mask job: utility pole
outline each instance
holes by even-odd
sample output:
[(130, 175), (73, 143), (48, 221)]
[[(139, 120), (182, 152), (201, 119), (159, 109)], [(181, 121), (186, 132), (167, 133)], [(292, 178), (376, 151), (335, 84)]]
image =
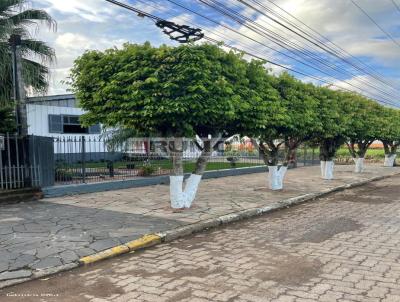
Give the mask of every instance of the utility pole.
[(11, 47), (12, 53), (12, 60), (13, 82), (13, 99), (16, 104), (16, 120), (18, 132), (19, 136), (27, 136), (28, 134), (27, 114), (26, 103), (26, 98), (25, 91), (24, 82), (22, 74), (22, 64), (21, 41), (21, 36), (14, 34), (10, 36), (9, 42)]

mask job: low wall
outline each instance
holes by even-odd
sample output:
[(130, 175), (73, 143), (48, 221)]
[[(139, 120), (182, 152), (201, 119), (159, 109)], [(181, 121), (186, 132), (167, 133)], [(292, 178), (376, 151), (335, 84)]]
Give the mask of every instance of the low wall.
[[(41, 188), (45, 198), (46, 197), (56, 197), (79, 194), (98, 192), (131, 188), (155, 185), (160, 184), (169, 184), (169, 176), (154, 176), (156, 177), (139, 178), (135, 179), (114, 181), (85, 184), (80, 184), (57, 186)], [(229, 169), (209, 171), (206, 171), (203, 176), (203, 179), (217, 178), (229, 176), (234, 176), (254, 173), (267, 172), (267, 166), (255, 166), (253, 167), (249, 167)], [(189, 174), (185, 175), (189, 177)]]

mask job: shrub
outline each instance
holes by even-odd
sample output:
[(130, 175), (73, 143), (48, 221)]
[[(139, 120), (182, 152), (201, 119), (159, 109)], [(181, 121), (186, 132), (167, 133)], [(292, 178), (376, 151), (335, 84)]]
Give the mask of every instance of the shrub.
[(232, 156), (225, 158), (228, 159), (226, 160), (230, 162), (231, 166), (232, 167), (234, 167), (232, 168), (236, 167), (236, 162), (239, 161), (239, 158), (235, 156)]
[(72, 172), (69, 171), (65, 169), (56, 169), (55, 174), (55, 180), (58, 181), (71, 181), (73, 180), (73, 176)]
[(153, 174), (156, 170), (156, 168), (149, 163), (146, 162), (140, 169), (138, 173), (139, 176), (149, 176)]

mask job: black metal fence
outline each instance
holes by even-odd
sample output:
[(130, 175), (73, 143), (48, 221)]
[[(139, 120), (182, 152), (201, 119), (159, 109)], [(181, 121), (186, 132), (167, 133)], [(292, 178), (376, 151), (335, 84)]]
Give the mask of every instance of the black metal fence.
[[(45, 187), (57, 185), (88, 183), (166, 175), (170, 174), (173, 168), (172, 159), (155, 139), (143, 138), (130, 139), (121, 144), (115, 144), (103, 137), (95, 136), (48, 137), (30, 136), (22, 138), (15, 135), (0, 135), (0, 189), (14, 189), (26, 187)], [(248, 141), (239, 141), (222, 142), (220, 147), (210, 155), (206, 170), (215, 170), (261, 166), (265, 164), (257, 151)], [(186, 174), (194, 171), (196, 161), (200, 154), (198, 146), (191, 140), (187, 138), (183, 155), (183, 169)], [(303, 145), (297, 152), (296, 166), (312, 165), (318, 163), (318, 150)], [(283, 161), (283, 150), (279, 155)]]
[(0, 189), (4, 190), (17, 189), (27, 187), (35, 187), (40, 186), (40, 167), (35, 154), (32, 154), (28, 138), (22, 138), (14, 134), (7, 134), (3, 135), (0, 135)]
[[(75, 136), (75, 137), (54, 138), (55, 180), (56, 185), (68, 184), (87, 183), (164, 175), (170, 174), (172, 170), (172, 159), (154, 140), (140, 138), (127, 140), (123, 145), (116, 146), (102, 137), (93, 137)], [(223, 148), (212, 153), (205, 170), (216, 170), (257, 166), (265, 165), (260, 157), (258, 151), (249, 143), (236, 142), (225, 144)], [(187, 146), (183, 154), (183, 164), (184, 172), (189, 173), (195, 169), (195, 163), (200, 153), (199, 149), (193, 144), (191, 140), (187, 140)], [(300, 166), (318, 164), (318, 150), (303, 146), (298, 150), (296, 163)], [(280, 155), (283, 161), (283, 150)]]

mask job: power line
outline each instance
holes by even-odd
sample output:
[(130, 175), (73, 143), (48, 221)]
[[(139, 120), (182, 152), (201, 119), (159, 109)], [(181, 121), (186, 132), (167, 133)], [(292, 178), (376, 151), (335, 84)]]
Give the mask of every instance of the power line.
[[(300, 56), (301, 58), (307, 60), (309, 58), (341, 74), (344, 73), (357, 78), (357, 75), (344, 69), (328, 63), (324, 60), (318, 56), (307, 50), (303, 50), (300, 46), (269, 30), (263, 26), (244, 16), (232, 9), (227, 7), (215, 0), (197, 0), (202, 3), (216, 10), (222, 14), (232, 19), (238, 23), (244, 26), (265, 37), (274, 43), (287, 50), (293, 54), (297, 56), (296, 52), (298, 52), (307, 57)], [(399, 97), (385, 91), (371, 83), (363, 79), (354, 78), (358, 81), (372, 88), (389, 97)], [(320, 69), (313, 66), (306, 65), (326, 75), (330, 76), (332, 75)], [(210, 4), (208, 1), (209, 1), (215, 4)], [(296, 51), (294, 53), (293, 49)], [(290, 56), (290, 58), (294, 58)], [(303, 64), (303, 62), (299, 62)], [(256, 26), (257, 28), (253, 27)]]
[[(193, 10), (186, 7), (174, 1), (169, 1), (172, 3), (176, 5), (200, 16), (207, 19), (209, 21), (222, 26), (223, 27), (232, 31), (240, 35), (248, 38), (254, 42), (256, 42), (268, 48), (276, 51), (276, 50), (268, 46), (239, 32), (227, 26), (223, 25), (212, 19), (208, 17), (198, 13)], [(351, 86), (359, 91), (363, 91), (363, 89), (351, 83), (342, 80), (341, 82), (343, 82), (350, 86)], [(327, 82), (327, 81), (320, 78), (317, 78), (303, 72), (297, 72), (297, 73), (319, 80), (323, 82)], [(396, 106), (393, 102), (380, 95), (379, 97), (384, 99), (387, 101), (380, 101), (383, 103), (390, 104), (394, 106)], [(315, 67), (301, 61), (297, 60), (300, 64), (301, 63), (306, 66), (312, 68), (316, 68)], [(335, 86), (346, 90), (346, 89), (340, 86), (334, 85)], [(317, 71), (323, 72), (322, 70), (316, 69)], [(290, 56), (289, 57), (296, 60), (297, 59)], [(152, 3), (156, 1), (152, 0)], [(281, 68), (284, 65), (280, 65)], [(293, 69), (295, 72), (297, 71)], [(331, 84), (333, 83), (328, 82)]]
[(349, 0), (366, 16), (372, 22), (388, 37), (398, 46), (400, 47), (400, 43), (397, 42), (392, 35), (382, 28), (367, 12), (353, 0)]
[[(339, 46), (317, 32), (295, 17), (273, 2), (271, 0), (270, 2), (284, 12), (314, 32), (318, 35), (324, 39), (322, 40), (319, 38), (312, 34), (308, 33), (280, 14), (269, 8), (256, 0), (249, 0), (260, 6), (263, 10), (258, 9), (243, 0), (235, 0), (253, 9), (262, 14), (269, 19), (283, 27), (296, 35), (301, 37), (313, 45), (342, 61), (354, 68), (358, 71), (362, 72), (376, 79), (387, 86), (393, 90), (398, 91), (398, 89), (394, 87), (384, 79), (381, 79), (379, 76), (375, 75), (376, 71), (358, 59), (347, 52)], [(290, 28), (269, 15), (265, 13), (268, 12), (278, 18), (289, 24), (293, 28)], [(368, 71), (356, 64), (346, 57), (351, 57), (363, 65), (367, 67)], [(327, 44), (323, 40), (324, 40), (338, 48), (338, 50)]]
[(169, 36), (171, 40), (174, 40), (180, 43), (187, 43), (196, 41), (202, 39), (204, 35), (202, 34), (200, 29), (196, 28), (192, 28), (186, 25), (179, 25), (175, 23), (170, 21), (164, 20), (156, 16), (143, 11), (131, 6), (115, 0), (105, 0), (108, 2), (123, 8), (127, 9), (136, 13), (141, 17), (147, 17), (155, 21), (155, 25), (163, 30), (164, 33)]
[[(379, 77), (384, 77), (381, 73), (348, 52), (340, 46), (323, 35), (286, 10), (277, 4), (273, 1), (267, 0), (272, 5), (296, 21), (310, 31), (310, 33), (295, 24), (287, 18), (278, 12), (271, 9), (259, 1), (255, 0), (249, 0), (258, 5), (268, 12), (277, 17), (283, 20), (290, 25), (294, 27), (302, 33), (310, 38), (315, 40), (322, 44), (332, 51), (344, 58), (348, 57), (356, 61), (357, 63), (350, 61), (350, 64), (365, 73), (369, 73), (370, 72), (373, 77), (383, 83), (395, 90), (398, 90), (392, 86), (390, 86), (394, 83), (386, 79), (382, 79)], [(365, 71), (364, 67), (370, 71)], [(326, 41), (329, 44), (325, 44)], [(240, 1), (242, 0), (235, 0)]]
[(141, 10), (129, 5), (123, 3), (118, 1), (112, 0), (104, 0), (115, 5), (137, 13), (139, 17), (147, 17), (156, 21), (160, 21), (163, 20), (163, 19), (151, 14)]
[[(340, 89), (352, 92), (352, 90), (339, 86), (338, 85), (321, 78), (317, 77), (316, 77), (305, 72), (302, 72), (297, 70), (272, 61), (263, 57), (256, 55), (251, 52), (245, 51), (239, 48), (230, 45), (224, 42), (223, 45), (227, 47), (241, 52), (258, 59), (265, 61), (267, 61), (269, 64), (274, 65), (287, 70), (316, 80), (336, 87)], [(390, 105), (388, 106), (399, 107), (390, 101), (385, 101), (377, 99), (374, 99), (377, 101), (383, 104)], [(206, 36), (205, 39), (211, 42), (215, 43), (220, 44), (220, 42), (216, 40)], [(159, 17), (157, 17), (158, 19), (163, 20), (165, 20)], [(361, 88), (354, 86), (356, 88), (362, 90)], [(352, 86), (351, 83), (347, 83), (347, 84)], [(137, 0), (143, 2), (145, 1)], [(134, 11), (138, 9), (133, 10)]]
[[(274, 65), (279, 66), (281, 67), (306, 76), (310, 78), (313, 78), (323, 82), (327, 82), (327, 81), (320, 78), (317, 78), (304, 73), (305, 72), (297, 72), (297, 71), (293, 69), (289, 69), (284, 66), (280, 64), (271, 64)], [(363, 89), (345, 81), (341, 81), (348, 85), (353, 87), (360, 91), (363, 91)], [(390, 102), (384, 102), (382, 103), (390, 104), (396, 106), (392, 101), (388, 101)], [(346, 89), (340, 86), (336, 85), (333, 86), (335, 86), (342, 89), (346, 90)], [(230, 28), (223, 25), (220, 25), (225, 28)], [(236, 33), (237, 33), (236, 31), (232, 29), (231, 30)], [(253, 56), (256, 57), (261, 58), (263, 57), (257, 56)], [(170, 0), (171, 3), (175, 4), (175, 2), (173, 1), (171, 2)], [(152, 2), (156, 2), (155, 0), (151, 0)], [(229, 40), (233, 39), (229, 37), (228, 37)], [(177, 6), (183, 7), (179, 4)], [(250, 38), (250, 40), (254, 41), (256, 40), (254, 40)], [(199, 14), (193, 11), (191, 11), (197, 14)], [(210, 21), (214, 21), (215, 23), (215, 19)], [(249, 54), (248, 50), (246, 53)], [(243, 42), (239, 42), (242, 44), (243, 44)], [(253, 55), (254, 53), (254, 48), (253, 50)], [(387, 99), (383, 97), (384, 99), (389, 100)], [(237, 34), (241, 34), (243, 36), (241, 33), (239, 33)], [(220, 36), (222, 35), (218, 35), (216, 36)], [(261, 42), (255, 41), (259, 43)], [(212, 34), (216, 35), (215, 33)]]
[[(318, 71), (323, 73), (325, 74), (327, 73), (314, 66), (304, 62), (273, 48), (261, 42), (230, 27), (215, 20), (196, 11), (172, 0), (167, 0), (175, 5), (182, 8), (207, 20), (211, 22), (236, 33), (237, 34), (265, 47), (277, 52), (298, 62), (301, 64)], [(342, 80), (340, 81), (343, 82), (352, 87), (362, 91), (364, 89), (359, 87), (352, 83)], [(379, 93), (373, 93), (376, 95), (385, 100), (386, 100), (386, 103), (389, 102), (393, 104), (391, 100), (383, 96)], [(376, 96), (372, 98), (376, 98)], [(330, 76), (329, 73), (328, 76)], [(392, 97), (394, 96), (389, 96)]]
[(397, 9), (400, 13), (400, 5), (395, 2), (395, 0), (391, 0), (391, 1)]

